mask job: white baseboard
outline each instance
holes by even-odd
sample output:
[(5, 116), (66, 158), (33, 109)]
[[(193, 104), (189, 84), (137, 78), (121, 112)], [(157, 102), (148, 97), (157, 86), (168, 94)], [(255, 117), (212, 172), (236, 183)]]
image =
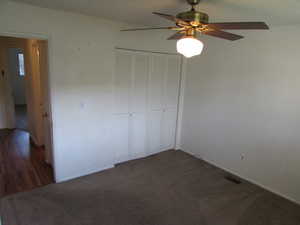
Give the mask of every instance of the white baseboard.
[(287, 195), (259, 183), (250, 178), (246, 177), (243, 176), (227, 168), (225, 168), (216, 164), (216, 163), (210, 160), (203, 158), (198, 154), (191, 151), (185, 148), (186, 149), (180, 149), (183, 151), (194, 156), (195, 157), (200, 159), (210, 164), (227, 172), (234, 175), (235, 176), (239, 177), (244, 180), (248, 181), (248, 182), (260, 187), (272, 193), (288, 200), (296, 204), (300, 205), (300, 202), (288, 196)]
[(110, 165), (108, 166), (96, 169), (89, 170), (84, 172), (85, 173), (82, 173), (71, 176), (60, 178), (56, 178), (56, 183), (58, 183), (65, 182), (70, 180), (79, 178), (81, 177), (90, 175), (96, 173), (109, 169), (111, 169), (115, 167), (114, 165)]

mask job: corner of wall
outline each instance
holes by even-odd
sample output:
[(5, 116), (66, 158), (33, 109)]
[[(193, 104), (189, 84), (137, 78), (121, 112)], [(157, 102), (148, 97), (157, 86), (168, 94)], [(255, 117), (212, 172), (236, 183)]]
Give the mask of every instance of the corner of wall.
[(176, 128), (176, 139), (175, 150), (176, 148), (178, 150), (182, 148), (182, 125), (183, 121), (184, 105), (184, 98), (186, 81), (187, 71), (187, 59), (182, 56), (181, 61), (181, 75), (179, 91), (178, 102), (179, 102), (178, 107), (177, 130)]

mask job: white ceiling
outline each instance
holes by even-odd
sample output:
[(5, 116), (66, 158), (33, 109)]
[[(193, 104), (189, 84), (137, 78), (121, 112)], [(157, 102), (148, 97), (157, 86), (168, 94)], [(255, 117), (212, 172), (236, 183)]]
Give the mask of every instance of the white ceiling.
[[(88, 15), (135, 24), (152, 26), (165, 25), (169, 25), (169, 22), (151, 14), (151, 12), (155, 11), (172, 14), (175, 14), (182, 11), (188, 10), (189, 6), (186, 4), (186, 0), (14, 0), (17, 1), (27, 3), (43, 7), (75, 12), (76, 12)], [(203, 0), (199, 6), (199, 10), (208, 13), (210, 16), (210, 21), (217, 22), (244, 21), (264, 21), (272, 26), (279, 25), (300, 24), (300, 0)]]

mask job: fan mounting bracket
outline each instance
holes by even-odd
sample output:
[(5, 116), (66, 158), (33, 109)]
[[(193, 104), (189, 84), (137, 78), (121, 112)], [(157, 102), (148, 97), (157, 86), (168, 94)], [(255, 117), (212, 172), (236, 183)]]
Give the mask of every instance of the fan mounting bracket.
[(190, 6), (195, 6), (199, 4), (201, 0), (187, 0), (188, 4), (192, 5)]
[(195, 24), (197, 27), (199, 24), (200, 23), (208, 23), (209, 19), (209, 18), (208, 14), (201, 12), (195, 11), (191, 10), (193, 11), (182, 12), (184, 13), (179, 13), (176, 17), (182, 20), (187, 22), (191, 22)]

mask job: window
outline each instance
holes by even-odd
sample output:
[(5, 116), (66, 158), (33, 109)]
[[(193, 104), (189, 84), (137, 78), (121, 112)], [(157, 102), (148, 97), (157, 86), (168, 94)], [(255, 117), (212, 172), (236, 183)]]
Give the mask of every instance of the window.
[(25, 71), (24, 58), (24, 54), (22, 53), (18, 53), (18, 57), (19, 69), (19, 76), (25, 76)]

